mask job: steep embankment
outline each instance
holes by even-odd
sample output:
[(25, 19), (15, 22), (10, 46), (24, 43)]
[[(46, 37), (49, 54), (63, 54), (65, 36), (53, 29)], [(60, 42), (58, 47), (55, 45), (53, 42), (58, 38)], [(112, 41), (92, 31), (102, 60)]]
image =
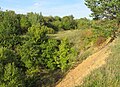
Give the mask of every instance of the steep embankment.
[(63, 80), (56, 85), (56, 87), (74, 87), (78, 85), (82, 84), (84, 78), (89, 74), (91, 74), (89, 73), (95, 69), (99, 68), (100, 67), (106, 63), (105, 61), (108, 56), (109, 55), (111, 51), (110, 50), (110, 46), (113, 45), (114, 42), (113, 42), (103, 48), (101, 50), (90, 56), (75, 68), (68, 73), (63, 79)]

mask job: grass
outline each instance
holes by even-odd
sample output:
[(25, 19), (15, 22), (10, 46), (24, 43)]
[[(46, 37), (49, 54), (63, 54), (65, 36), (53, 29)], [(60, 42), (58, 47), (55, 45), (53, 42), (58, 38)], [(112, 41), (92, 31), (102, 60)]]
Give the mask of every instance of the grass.
[(74, 47), (77, 51), (81, 51), (82, 50), (86, 47), (89, 46), (89, 41), (90, 40), (86, 39), (92, 35), (91, 30), (92, 29), (86, 29), (84, 30), (73, 30), (61, 31), (56, 34), (49, 34), (48, 36), (52, 37), (50, 38), (60, 39), (67, 38), (68, 39), (70, 43), (72, 43)]
[(80, 86), (76, 86), (79, 87), (120, 87), (120, 36), (119, 36), (114, 46), (112, 47), (111, 48), (112, 52), (109, 57), (107, 61), (106, 59), (107, 63), (107, 64), (102, 67), (98, 69), (93, 71), (88, 77), (86, 77), (82, 85)]

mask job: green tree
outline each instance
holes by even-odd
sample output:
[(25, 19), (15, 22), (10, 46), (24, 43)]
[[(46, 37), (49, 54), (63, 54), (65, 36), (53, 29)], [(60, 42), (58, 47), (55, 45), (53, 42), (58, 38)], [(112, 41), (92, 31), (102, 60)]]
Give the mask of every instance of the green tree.
[(19, 87), (17, 86), (22, 87), (26, 86), (24, 84), (24, 73), (23, 73), (21, 68), (18, 68), (18, 63), (17, 65), (18, 61), (17, 57), (13, 51), (3, 47), (1, 47), (0, 50), (0, 87)]
[(47, 28), (46, 26), (42, 26), (38, 23), (39, 24), (34, 25), (28, 29), (28, 33), (27, 33), (30, 38), (35, 41), (40, 43), (46, 38)]
[(31, 73), (32, 71), (41, 67), (44, 69), (48, 68), (52, 69), (55, 68), (53, 64), (52, 66), (52, 63), (49, 63), (53, 61), (54, 50), (55, 51), (57, 47), (57, 40), (52, 40), (48, 38), (47, 38), (46, 34), (48, 30), (49, 29), (45, 26), (41, 26), (40, 24), (36, 24), (38, 25), (33, 25), (33, 26), (29, 28), (27, 34), (25, 38), (26, 38), (26, 40), (22, 46), (18, 47), (18, 51), (21, 57), (21, 61), (23, 61), (25, 65), (28, 69), (28, 73), (29, 72)]
[(62, 18), (62, 28), (66, 30), (75, 29), (76, 23), (75, 23), (73, 15), (69, 15), (71, 16), (66, 16)]
[(59, 62), (57, 58), (58, 46), (59, 42), (56, 40), (52, 39), (48, 39), (48, 41), (43, 43), (40, 45), (41, 49), (41, 53), (42, 51), (41, 56), (40, 62), (41, 60), (40, 64), (41, 63), (43, 67), (44, 65), (46, 69), (47, 68), (51, 70), (54, 70), (58, 68), (57, 66), (57, 62)]
[(8, 47), (14, 49), (15, 45), (17, 45), (20, 41), (20, 36), (19, 38), (20, 32), (20, 27), (19, 20), (17, 16), (14, 11), (0, 11), (0, 46)]
[(0, 8), (0, 22), (4, 21), (3, 20), (3, 16), (4, 18), (3, 13), (4, 13)]
[(118, 0), (85, 0), (85, 4), (89, 7), (87, 8), (90, 8), (93, 13), (90, 15), (92, 16), (96, 19), (106, 18), (111, 19), (117, 19), (120, 24), (120, 20), (119, 22), (120, 18), (120, 1)]
[(22, 43), (22, 38), (18, 35), (8, 35), (10, 36), (6, 35), (4, 36), (0, 35), (0, 46), (6, 47), (10, 49), (15, 50), (15, 49), (17, 45)]
[(59, 44), (58, 58), (59, 62), (58, 60), (58, 66), (63, 72), (70, 66), (73, 61), (74, 59), (75, 61), (75, 53), (74, 48), (73, 50), (70, 44), (67, 39), (63, 39), (61, 42), (60, 46)]
[(4, 35), (2, 36), (13, 34), (19, 34), (19, 20), (18, 20), (16, 15), (14, 11), (5, 11), (7, 12), (2, 12), (1, 15), (2, 15), (2, 19), (0, 23), (0, 35)]
[(92, 24), (90, 20), (86, 18), (80, 18), (82, 19), (78, 19), (76, 20), (77, 26), (76, 28), (79, 29), (90, 29)]
[(113, 41), (116, 36), (116, 31), (118, 31), (120, 23), (120, 1), (118, 0), (85, 0), (85, 3), (88, 8), (90, 8), (93, 13), (90, 15), (95, 18), (93, 19), (107, 19), (111, 20), (115, 19), (116, 21), (117, 28), (112, 28), (112, 32), (111, 30), (112, 34), (112, 39)]
[(44, 24), (44, 20), (41, 12), (40, 14), (39, 14), (31, 12), (32, 13), (27, 13), (27, 15), (28, 19), (31, 24), (32, 25), (36, 25), (38, 22), (41, 26), (42, 25)]
[(34, 25), (28, 29), (28, 31), (25, 37), (24, 36), (25, 40), (26, 41), (22, 41), (25, 42), (20, 46), (18, 46), (17, 51), (21, 57), (21, 61), (25, 64), (25, 66), (27, 69), (27, 74), (32, 75), (37, 72), (40, 72), (41, 69), (40, 68), (42, 64), (41, 65), (39, 64), (43, 62), (39, 61), (43, 58), (41, 56), (42, 52), (42, 48), (40, 46), (41, 44), (47, 41), (46, 31), (46, 27), (42, 26), (38, 23), (39, 24)]
[(20, 21), (21, 31), (22, 33), (26, 33), (27, 31), (30, 26), (30, 22), (29, 22), (27, 17), (24, 15), (22, 16), (21, 17)]

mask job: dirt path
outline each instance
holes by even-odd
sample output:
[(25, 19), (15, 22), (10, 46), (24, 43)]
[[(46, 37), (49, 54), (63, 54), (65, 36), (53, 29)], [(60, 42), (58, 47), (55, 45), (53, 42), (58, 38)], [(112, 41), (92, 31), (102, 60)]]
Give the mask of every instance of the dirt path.
[(84, 78), (89, 74), (90, 74), (90, 72), (97, 68), (101, 67), (102, 65), (106, 63), (105, 61), (109, 54), (110, 54), (110, 50), (109, 47), (110, 49), (110, 44), (107, 46), (106, 46), (99, 51), (94, 54), (90, 56), (80, 64), (74, 69), (69, 72), (60, 83), (55, 86), (58, 87), (74, 87), (79, 85), (82, 84)]

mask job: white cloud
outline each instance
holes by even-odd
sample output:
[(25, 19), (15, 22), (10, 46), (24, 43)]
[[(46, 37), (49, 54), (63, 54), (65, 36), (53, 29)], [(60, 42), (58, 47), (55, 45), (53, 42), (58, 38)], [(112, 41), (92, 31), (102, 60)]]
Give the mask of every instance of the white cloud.
[(39, 6), (40, 4), (41, 3), (36, 3), (38, 2), (34, 3), (34, 6)]

